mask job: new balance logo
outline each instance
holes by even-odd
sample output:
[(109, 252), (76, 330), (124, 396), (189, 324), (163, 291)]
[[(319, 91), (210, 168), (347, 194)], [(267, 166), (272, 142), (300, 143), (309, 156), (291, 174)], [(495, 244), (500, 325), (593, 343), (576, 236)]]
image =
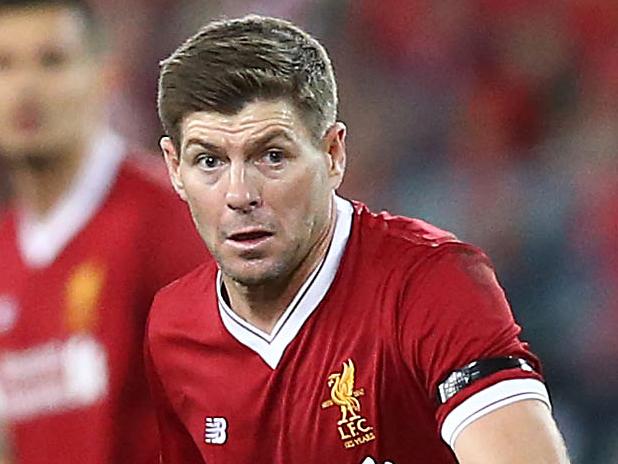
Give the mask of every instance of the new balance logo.
[[(379, 464), (371, 457), (366, 457), (362, 462), (361, 464)], [(390, 461), (385, 461), (384, 464), (395, 464)]]
[(223, 417), (207, 417), (205, 420), (205, 443), (210, 444), (221, 445), (225, 443), (227, 439), (227, 420)]

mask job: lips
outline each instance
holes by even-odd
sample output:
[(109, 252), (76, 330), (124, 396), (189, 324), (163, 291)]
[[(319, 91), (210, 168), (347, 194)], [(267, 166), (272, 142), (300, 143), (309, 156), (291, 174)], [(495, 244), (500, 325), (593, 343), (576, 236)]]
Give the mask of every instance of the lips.
[(253, 229), (251, 230), (241, 231), (228, 235), (228, 239), (234, 242), (243, 243), (258, 242), (274, 235), (273, 233), (266, 230)]
[(42, 113), (35, 105), (31, 105), (21, 105), (16, 112), (14, 119), (14, 125), (18, 130), (23, 131), (31, 132), (39, 129), (42, 124)]

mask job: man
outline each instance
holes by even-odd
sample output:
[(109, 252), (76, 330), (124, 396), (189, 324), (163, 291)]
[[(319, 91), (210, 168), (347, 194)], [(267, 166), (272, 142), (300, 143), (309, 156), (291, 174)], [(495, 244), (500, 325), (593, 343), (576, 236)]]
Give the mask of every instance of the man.
[(562, 440), (552, 419), (538, 361), (518, 338), (519, 330), (484, 253), (421, 221), (370, 212), (363, 205), (334, 195), (345, 172), (345, 125), (336, 121), (337, 93), (332, 68), (324, 48), (314, 39), (288, 22), (272, 18), (252, 16), (207, 24), (162, 63), (159, 92), (160, 116), (168, 136), (160, 140), (174, 187), (189, 206), (199, 233), (215, 258), (157, 294), (149, 319), (146, 350), (147, 369), (157, 407), (162, 445), (162, 462), (167, 464), (220, 463), (399, 463), (568, 463)]
[(204, 260), (205, 249), (170, 187), (162, 187), (146, 172), (153, 169), (132, 154), (123, 140), (104, 128), (104, 104), (111, 74), (95, 18), (83, 0), (14, 0), (0, 2), (0, 152), (11, 174), (15, 200), (0, 225), (0, 420), (7, 424), (6, 441), (16, 464), (52, 463), (99, 464), (157, 462), (156, 423), (143, 370), (142, 341), (146, 317), (154, 292)]

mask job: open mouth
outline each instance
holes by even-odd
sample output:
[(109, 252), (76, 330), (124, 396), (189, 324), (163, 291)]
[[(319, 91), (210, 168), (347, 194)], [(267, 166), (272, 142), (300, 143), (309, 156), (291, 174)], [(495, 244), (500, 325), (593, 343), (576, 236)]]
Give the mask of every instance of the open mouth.
[(21, 108), (15, 116), (14, 120), (14, 124), (17, 129), (21, 131), (31, 131), (38, 130), (42, 124), (42, 117), (41, 112), (33, 108)]
[(239, 243), (247, 243), (258, 242), (275, 235), (271, 232), (260, 230), (251, 230), (253, 231), (248, 231), (231, 234), (227, 239)]

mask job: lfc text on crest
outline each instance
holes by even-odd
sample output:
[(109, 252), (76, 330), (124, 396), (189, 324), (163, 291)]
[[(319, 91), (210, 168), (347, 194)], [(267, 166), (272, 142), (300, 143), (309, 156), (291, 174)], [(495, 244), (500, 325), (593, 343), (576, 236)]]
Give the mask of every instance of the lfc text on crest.
[(337, 423), (337, 430), (345, 448), (352, 448), (371, 441), (376, 438), (372, 427), (361, 413), (361, 406), (359, 398), (365, 394), (364, 388), (354, 389), (355, 377), (355, 368), (353, 360), (349, 359), (342, 365), (342, 371), (333, 373), (329, 375), (327, 382), (328, 387), (330, 387), (330, 399), (322, 403), (322, 408), (328, 408), (332, 406), (338, 406), (340, 410), (341, 416)]

